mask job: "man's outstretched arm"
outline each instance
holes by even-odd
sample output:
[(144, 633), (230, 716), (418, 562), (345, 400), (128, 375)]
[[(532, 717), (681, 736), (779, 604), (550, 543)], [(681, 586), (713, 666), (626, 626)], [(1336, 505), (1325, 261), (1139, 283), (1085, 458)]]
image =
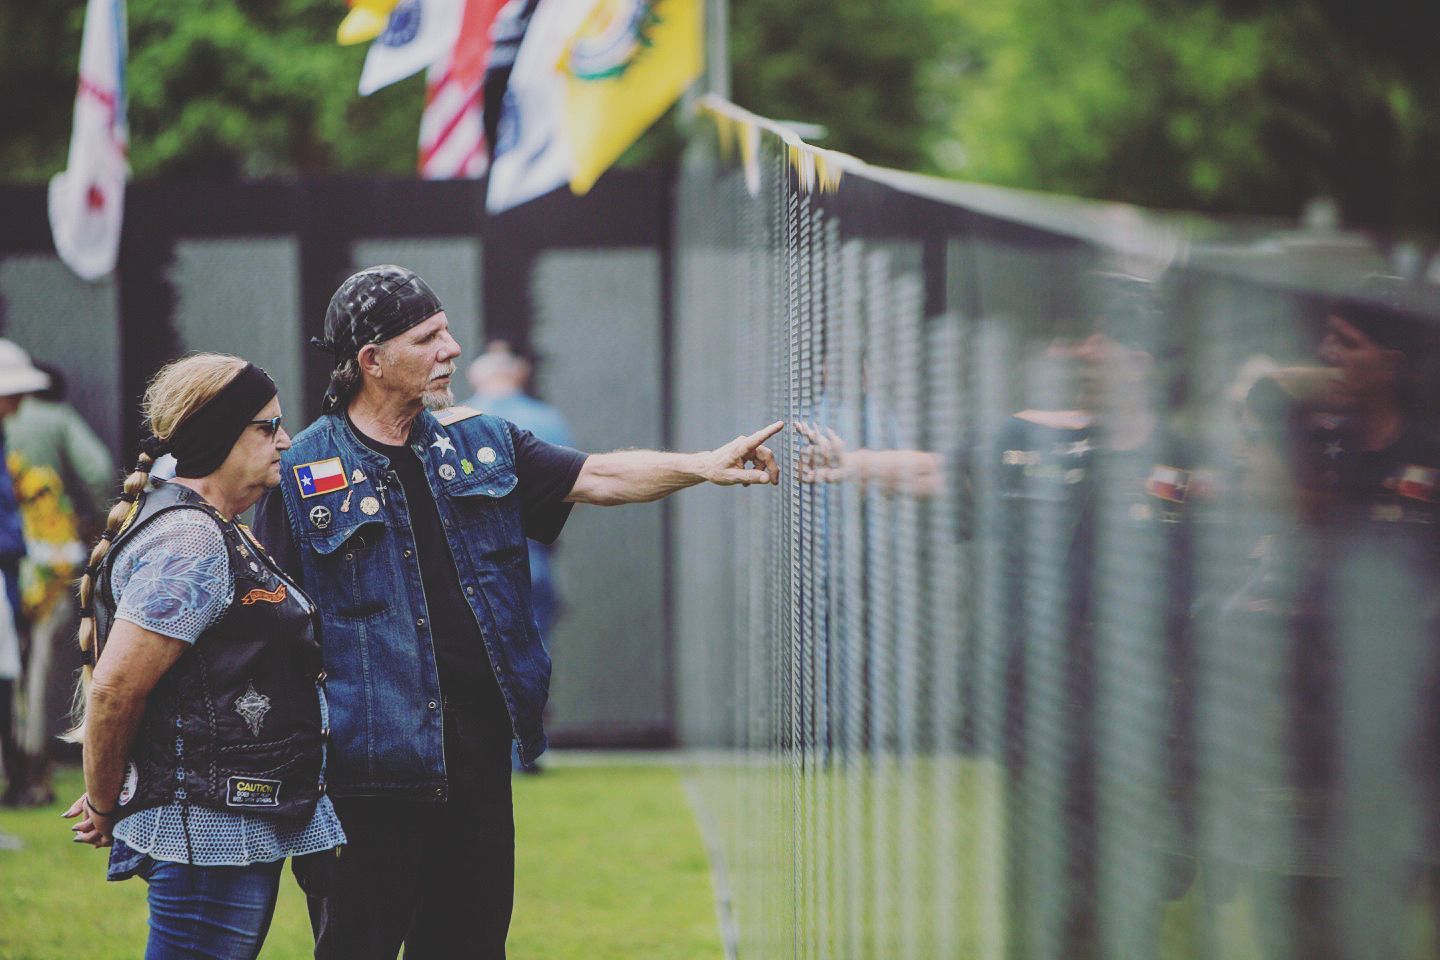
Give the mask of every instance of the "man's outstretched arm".
[(617, 505), (658, 500), (678, 490), (704, 482), (726, 485), (775, 484), (779, 482), (779, 469), (772, 451), (763, 444), (784, 427), (784, 421), (778, 421), (755, 433), (740, 437), (714, 450), (695, 453), (676, 453), (642, 450), (619, 451), (588, 456), (566, 501), (599, 505)]

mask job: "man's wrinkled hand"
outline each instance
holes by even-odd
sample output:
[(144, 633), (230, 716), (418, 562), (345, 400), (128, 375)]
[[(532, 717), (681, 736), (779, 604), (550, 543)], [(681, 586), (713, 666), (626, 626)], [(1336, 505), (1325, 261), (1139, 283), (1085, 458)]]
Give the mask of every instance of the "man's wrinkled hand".
[(763, 444), (785, 427), (784, 421), (777, 421), (750, 435), (743, 435), (710, 453), (703, 474), (707, 481), (721, 485), (747, 485), (759, 483), (779, 484), (779, 467), (772, 451)]

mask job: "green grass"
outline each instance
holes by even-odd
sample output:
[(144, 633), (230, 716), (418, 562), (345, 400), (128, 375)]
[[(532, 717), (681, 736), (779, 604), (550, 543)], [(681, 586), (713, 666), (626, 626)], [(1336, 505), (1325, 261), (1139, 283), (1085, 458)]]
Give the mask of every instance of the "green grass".
[[(665, 767), (597, 767), (551, 766), (542, 776), (518, 778), (515, 787), (517, 834), (517, 894), (508, 952), (516, 960), (634, 960), (716, 960), (722, 955), (707, 862), (699, 834), (675, 771)], [(69, 770), (58, 777), (57, 791), (66, 800), (46, 809), (0, 812), (0, 832), (21, 838), (26, 846), (19, 851), (0, 851), (0, 960), (34, 960), (132, 958), (142, 953), (147, 931), (144, 881), (104, 882), (104, 853), (70, 841), (69, 824), (58, 815), (81, 788), (79, 774)], [(272, 960), (310, 957), (311, 939), (303, 898), (286, 868), (278, 909), (262, 958)]]

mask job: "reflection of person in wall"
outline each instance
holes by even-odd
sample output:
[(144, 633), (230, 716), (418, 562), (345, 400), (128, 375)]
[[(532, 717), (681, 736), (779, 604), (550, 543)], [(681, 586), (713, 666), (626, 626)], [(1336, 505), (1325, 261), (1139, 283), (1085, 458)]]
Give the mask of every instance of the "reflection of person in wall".
[(575, 503), (610, 505), (653, 501), (695, 484), (778, 484), (778, 466), (764, 442), (783, 427), (780, 422), (711, 451), (689, 454), (637, 450), (591, 455), (547, 443), (505, 420), (452, 404), (450, 381), (459, 351), (436, 293), (417, 275), (400, 266), (371, 267), (346, 280), (332, 298), (319, 345), (336, 358), (322, 416), (298, 435), (283, 461), (284, 482), (257, 510), (257, 530), (287, 568), (317, 597), (332, 704), (332, 790), (349, 842), (329, 872), (306, 877), (318, 958), (393, 960), (403, 943), (406, 958), (504, 958), (514, 890), (514, 833), (511, 790), (511, 740), (528, 763), (546, 748), (542, 719), (551, 664), (533, 619), (526, 538), (554, 541)]
[[(531, 363), (511, 351), (506, 341), (490, 342), (483, 354), (470, 365), (469, 380), (476, 393), (465, 405), (512, 423), (550, 444), (567, 448), (575, 445), (568, 425), (558, 409), (526, 393), (531, 374)], [(560, 616), (562, 602), (553, 568), (553, 546), (529, 538), (528, 543), (532, 590), (532, 606), (542, 639), (548, 648), (551, 631)], [(531, 774), (540, 771), (538, 763), (521, 763), (517, 749), (512, 759), (514, 768)]]
[[(1165, 327), (1150, 284), (1130, 277), (1097, 276), (1105, 311), (1091, 332), (1050, 343), (1045, 354), (1073, 374), (1073, 405), (1020, 410), (1003, 425), (992, 458), (995, 521), (989, 534), (999, 567), (993, 572), (1005, 663), (995, 671), (1004, 675), (1004, 760), (1013, 783), (1011, 902), (1020, 954), (1039, 956), (1047, 950), (1026, 918), (1054, 910), (1061, 956), (1082, 958), (1152, 947), (1159, 900), (1188, 882), (1179, 796), (1186, 782), (1186, 723), (1180, 690), (1188, 665), (1189, 549), (1195, 471), (1188, 445), (1166, 422), (1167, 382), (1159, 362)], [(1162, 767), (1136, 766), (1123, 776), (1156, 787), (1144, 807), (1102, 789), (1099, 741), (1117, 736), (1113, 718), (1134, 709), (1160, 750), (1115, 752), (1112, 758), (1137, 765), (1158, 757)], [(1101, 931), (1099, 900), (1102, 839), (1110, 838), (1105, 861), (1118, 867), (1109, 876), (1124, 878), (1122, 923)], [(1103, 717), (1096, 711), (1103, 678), (1127, 672), (1136, 682)], [(1128, 829), (1102, 833), (1101, 824), (1124, 818)]]
[[(149, 884), (149, 956), (257, 957), (271, 922), (285, 858), (329, 851), (346, 839), (325, 788), (325, 689), (312, 603), (235, 519), (280, 480), (280, 456), (288, 446), (275, 385), (264, 372), (236, 357), (197, 353), (163, 367), (146, 390), (145, 410), (151, 435), (80, 581), (84, 711), (73, 737), (83, 743), (85, 792), (68, 811), (77, 841), (110, 848), (109, 880), (141, 875)], [(176, 479), (150, 485), (149, 468), (163, 449), (176, 457)]]
[[(1428, 428), (1423, 391), (1428, 385), (1417, 372), (1434, 353), (1426, 339), (1429, 322), (1406, 317), (1404, 312), (1367, 305), (1332, 303), (1317, 353), (1330, 371), (1324, 452), (1326, 473), (1337, 488), (1335, 509), (1348, 535), (1347, 553), (1384, 558), (1371, 572), (1371, 586), (1381, 598), (1424, 597), (1418, 609), (1413, 600), (1390, 599), (1384, 602), (1414, 610), (1414, 619), (1397, 619), (1380, 631), (1395, 656), (1410, 646), (1427, 651), (1422, 682), (1414, 693), (1414, 732), (1406, 734), (1405, 754), (1419, 782), (1400, 785), (1403, 790), (1418, 789), (1419, 836), (1406, 842), (1405, 856), (1420, 868), (1416, 873), (1433, 916), (1440, 919), (1440, 601), (1434, 588), (1440, 581), (1440, 446)], [(1384, 295), (1389, 284), (1374, 282), (1366, 293)]]
[(1317, 960), (1344, 955), (1339, 919), (1346, 861), (1341, 840), (1342, 814), (1339, 806), (1340, 652), (1334, 632), (1335, 557), (1345, 549), (1344, 531), (1335, 524), (1336, 490), (1326, 452), (1328, 414), (1294, 392), (1302, 381), (1279, 370), (1254, 384), (1245, 400), (1242, 488), (1258, 538), (1251, 543), (1243, 585), (1225, 601), (1207, 635), (1214, 644), (1202, 654), (1208, 665), (1201, 717), (1210, 806), (1201, 838), (1205, 898), (1219, 904), (1234, 899), (1248, 880), (1267, 960)]

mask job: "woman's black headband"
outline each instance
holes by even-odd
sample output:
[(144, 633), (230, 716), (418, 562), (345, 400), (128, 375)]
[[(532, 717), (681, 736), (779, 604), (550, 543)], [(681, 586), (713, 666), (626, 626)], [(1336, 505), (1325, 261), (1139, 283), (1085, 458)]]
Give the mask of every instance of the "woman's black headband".
[(250, 422), (277, 394), (277, 387), (265, 371), (248, 362), (235, 377), (211, 399), (185, 418), (167, 441), (149, 436), (142, 443), (142, 450), (153, 458), (172, 452), (177, 460), (176, 476), (188, 478), (204, 477), (218, 469)]

